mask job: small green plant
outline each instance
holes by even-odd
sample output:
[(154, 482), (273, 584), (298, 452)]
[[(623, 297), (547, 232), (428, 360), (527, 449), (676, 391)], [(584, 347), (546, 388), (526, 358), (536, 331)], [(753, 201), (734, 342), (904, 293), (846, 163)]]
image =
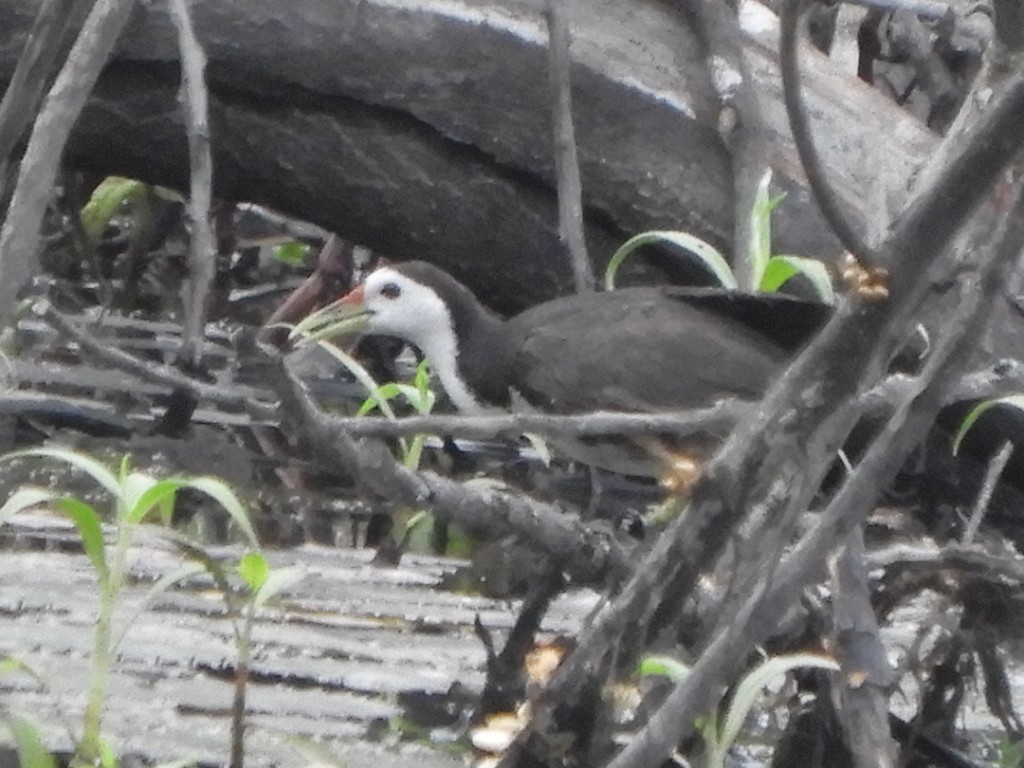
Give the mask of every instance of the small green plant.
[(38, 726), (32, 719), (25, 715), (18, 713), (10, 713), (7, 718), (8, 727), (14, 740), (20, 768), (56, 768), (56, 761), (53, 755), (46, 749)]
[[(245, 552), (234, 567), (227, 567), (189, 539), (173, 531), (163, 533), (190, 562), (179, 569), (165, 575), (152, 586), (142, 603), (141, 612), (157, 596), (178, 582), (205, 572), (211, 577), (225, 603), (228, 618), (231, 623), (237, 655), (234, 695), (232, 709), (230, 760), (229, 765), (233, 768), (241, 768), (244, 761), (244, 746), (246, 689), (252, 654), (252, 635), (257, 615), (261, 608), (283, 591), (301, 580), (303, 572), (297, 567), (272, 569), (262, 552), (255, 550)], [(233, 577), (240, 579), (244, 588), (241, 593), (232, 585)]]
[[(404, 398), (418, 415), (425, 416), (431, 413), (436, 402), (436, 395), (432, 388), (428, 362), (424, 360), (418, 364), (411, 385), (397, 382), (391, 382), (379, 385), (372, 389), (370, 394), (357, 411), (358, 416), (364, 415), (376, 409), (381, 409), (384, 413), (384, 404), (399, 397)], [(415, 435), (410, 443), (402, 442), (402, 464), (411, 469), (418, 469), (422, 456), (422, 451), (426, 435)], [(389, 418), (394, 418), (394, 414), (391, 410)]]
[[(244, 757), (244, 724), (246, 687), (252, 656), (252, 634), (257, 614), (264, 605), (300, 580), (304, 574), (297, 568), (272, 569), (263, 554), (257, 551), (249, 551), (242, 556), (237, 567), (237, 573), (246, 586), (245, 598), (239, 605), (229, 590), (223, 590), (231, 618), (238, 657), (232, 713), (232, 740), (230, 766), (234, 768), (242, 768)], [(207, 560), (203, 564), (208, 567), (211, 561)]]
[(143, 198), (147, 193), (147, 185), (140, 181), (122, 177), (108, 176), (96, 186), (89, 199), (83, 207), (80, 215), (84, 231), (91, 245), (95, 247), (100, 241), (105, 229), (112, 219), (126, 207)]
[(80, 213), (83, 229), (90, 245), (94, 247), (99, 243), (108, 224), (120, 213), (134, 206), (143, 205), (152, 196), (169, 200), (182, 201), (181, 195), (172, 190), (125, 177), (111, 176), (105, 178), (95, 188)]
[[(831, 305), (835, 300), (831, 279), (825, 266), (815, 259), (787, 254), (773, 255), (771, 251), (771, 214), (785, 196), (769, 197), (771, 174), (770, 168), (759, 182), (754, 204), (750, 213), (753, 238), (750, 252), (738, 255), (751, 263), (752, 284), (741, 288), (764, 292), (775, 292), (791, 278), (801, 275), (808, 280), (822, 301)], [(617, 271), (627, 256), (642, 246), (655, 243), (670, 245), (691, 255), (714, 275), (721, 286), (728, 289), (740, 288), (733, 272), (723, 255), (707, 242), (690, 233), (678, 231), (653, 231), (637, 235), (629, 239), (613, 254), (605, 271), (604, 283), (607, 290), (614, 289)]]
[[(722, 720), (716, 710), (698, 723), (707, 749), (706, 765), (710, 768), (725, 768), (727, 754), (734, 744), (749, 714), (765, 686), (774, 678), (799, 668), (813, 668), (839, 671), (839, 666), (832, 658), (812, 653), (799, 653), (769, 658), (746, 674), (735, 687)], [(639, 674), (664, 676), (675, 682), (679, 682), (689, 674), (691, 668), (671, 657), (651, 655), (642, 659), (639, 665)]]
[(304, 243), (297, 241), (293, 241), (274, 246), (272, 250), (272, 257), (286, 265), (295, 267), (302, 266), (305, 262), (310, 250), (310, 246)]
[(716, 248), (697, 236), (683, 231), (648, 231), (631, 237), (613, 254), (606, 268), (604, 279), (605, 290), (614, 290), (617, 272), (627, 257), (642, 246), (654, 244), (668, 244), (685, 253), (693, 255), (698, 261), (711, 272), (722, 286), (729, 289), (737, 289), (738, 285), (732, 270), (725, 258)]
[(62, 462), (90, 475), (113, 499), (113, 544), (106, 542), (99, 512), (85, 501), (47, 489), (27, 487), (15, 491), (0, 510), (0, 525), (20, 511), (43, 505), (65, 514), (74, 524), (99, 583), (100, 602), (94, 631), (87, 698), (81, 739), (77, 743), (72, 763), (76, 766), (115, 765), (117, 760), (101, 735), (107, 687), (116, 651), (130, 623), (115, 634), (115, 617), (119, 597), (125, 581), (128, 551), (138, 527), (154, 515), (166, 526), (170, 523), (176, 493), (183, 488), (190, 488), (210, 496), (225, 509), (249, 541), (256, 546), (256, 537), (245, 510), (232, 490), (220, 480), (209, 477), (197, 477), (158, 479), (146, 473), (132, 470), (128, 458), (124, 458), (116, 471), (97, 460), (75, 451), (59, 448), (41, 448), (7, 454), (3, 459), (50, 459)]
[(996, 746), (996, 752), (997, 756), (996, 763), (997, 768), (1021, 768), (1024, 764), (1024, 740), (1018, 741), (1013, 741), (1008, 734), (1004, 734)]

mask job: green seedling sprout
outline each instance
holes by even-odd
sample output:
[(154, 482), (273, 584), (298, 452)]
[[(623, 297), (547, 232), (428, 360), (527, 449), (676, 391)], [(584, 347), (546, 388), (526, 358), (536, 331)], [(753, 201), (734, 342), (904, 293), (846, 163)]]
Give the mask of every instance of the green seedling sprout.
[(29, 717), (21, 713), (13, 712), (8, 715), (7, 721), (8, 727), (14, 740), (20, 768), (56, 768), (56, 761), (54, 757), (45, 747), (38, 725)]
[(768, 169), (759, 182), (751, 215), (751, 227), (753, 234), (753, 252), (747, 257), (753, 265), (753, 285), (748, 288), (762, 292), (775, 292), (791, 278), (800, 274), (808, 280), (822, 302), (834, 305), (835, 297), (831, 279), (825, 266), (819, 260), (793, 255), (773, 255), (771, 251), (771, 215), (786, 195), (781, 194), (773, 198), (769, 193), (772, 170)]
[(167, 188), (151, 185), (138, 180), (116, 176), (109, 176), (102, 180), (95, 188), (79, 214), (84, 232), (91, 246), (95, 247), (100, 241), (107, 226), (125, 207), (143, 203), (150, 195), (168, 200), (182, 201), (182, 195)]
[(51, 459), (63, 462), (87, 474), (113, 498), (114, 540), (112, 546), (106, 543), (99, 513), (95, 508), (79, 499), (46, 489), (27, 487), (15, 491), (0, 510), (0, 525), (18, 512), (44, 504), (66, 515), (75, 525), (87, 556), (96, 574), (100, 590), (100, 602), (94, 633), (87, 698), (81, 739), (77, 744), (72, 766), (116, 765), (116, 758), (101, 736), (107, 687), (118, 644), (124, 636), (124, 629), (115, 635), (114, 621), (120, 593), (125, 581), (128, 551), (138, 526), (155, 514), (165, 526), (170, 522), (176, 492), (188, 487), (208, 495), (220, 504), (251, 543), (256, 546), (256, 537), (245, 510), (231, 489), (219, 479), (204, 477), (157, 479), (145, 473), (132, 470), (126, 456), (116, 471), (86, 455), (64, 448), (40, 448), (7, 454), (4, 459)]
[[(357, 411), (358, 416), (365, 415), (375, 409), (385, 412), (385, 404), (399, 397), (404, 398), (418, 415), (425, 416), (431, 413), (436, 402), (436, 395), (431, 385), (428, 361), (422, 360), (417, 367), (411, 385), (395, 382), (390, 382), (376, 386)], [(413, 469), (418, 468), (422, 457), (422, 451), (426, 435), (416, 435), (409, 444), (402, 442), (402, 464), (408, 468)], [(388, 418), (394, 420), (394, 412), (389, 410)]]
[(733, 273), (723, 255), (711, 245), (695, 235), (681, 231), (649, 231), (631, 237), (613, 254), (607, 266), (604, 277), (605, 290), (613, 290), (618, 269), (628, 256), (642, 246), (653, 244), (663, 244), (672, 246), (693, 257), (714, 275), (721, 286), (734, 290), (738, 287)]
[[(752, 285), (741, 288), (763, 292), (775, 292), (790, 279), (798, 275), (805, 276), (823, 303), (834, 304), (835, 297), (831, 279), (825, 266), (815, 259), (787, 254), (772, 255), (771, 250), (771, 215), (784, 196), (769, 197), (771, 174), (770, 168), (760, 180), (750, 214), (753, 237), (749, 253), (741, 255), (752, 264)], [(606, 290), (614, 290), (617, 271), (628, 256), (643, 245), (658, 244), (669, 245), (691, 256), (712, 274), (723, 288), (735, 290), (740, 288), (733, 271), (722, 254), (707, 242), (693, 234), (681, 231), (651, 231), (636, 235), (628, 240), (613, 254), (605, 271), (604, 282)]]
[(272, 254), (273, 258), (288, 266), (297, 267), (303, 265), (310, 250), (310, 246), (304, 243), (297, 241), (278, 244), (272, 248)]
[[(799, 668), (812, 668), (839, 671), (839, 666), (834, 659), (815, 653), (798, 653), (769, 658), (746, 674), (734, 689), (720, 725), (718, 713), (714, 711), (700, 721), (699, 726), (707, 748), (707, 768), (725, 768), (727, 754), (737, 739), (745, 721), (764, 688), (775, 678)], [(651, 655), (642, 659), (638, 668), (641, 675), (653, 675), (664, 676), (677, 683), (689, 674), (691, 668), (671, 657)]]

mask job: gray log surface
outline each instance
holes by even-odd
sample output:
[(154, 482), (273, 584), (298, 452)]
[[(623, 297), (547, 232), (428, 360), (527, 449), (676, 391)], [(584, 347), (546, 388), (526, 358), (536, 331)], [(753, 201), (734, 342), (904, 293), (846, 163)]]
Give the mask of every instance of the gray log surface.
[[(452, 686), (461, 686), (472, 701), (483, 685), (485, 653), (472, 628), (475, 615), (500, 638), (513, 622), (518, 603), (457, 594), (438, 586), (461, 562), (409, 555), (398, 568), (371, 566), (372, 551), (307, 546), (267, 553), (273, 567), (300, 567), (305, 577), (275, 606), (264, 610), (254, 631), (254, 655), (248, 690), (247, 766), (302, 765), (299, 753), (280, 739), (280, 734), (314, 738), (347, 766), (464, 766), (463, 758), (414, 741), (401, 741), (385, 728), (380, 742), (368, 736), (373, 722), (402, 716), (415, 722), (417, 702), (458, 700)], [(208, 580), (197, 579), (158, 598), (132, 625), (115, 663), (105, 720), (105, 734), (119, 754), (138, 754), (153, 762), (192, 757), (211, 765), (227, 761), (235, 652), (223, 602)], [(0, 700), (4, 709), (26, 713), (43, 726), (50, 748), (67, 749), (70, 745), (62, 721), (78, 730), (87, 686), (93, 623), (98, 599), (95, 579), (86, 557), (76, 550), (74, 532), (61, 520), (36, 514), (19, 516), (2, 534), (22, 548), (0, 552), (0, 657), (11, 654), (41, 674), (52, 690), (47, 693), (24, 674), (0, 674)], [(152, 535), (143, 535), (130, 553), (129, 580), (119, 617), (123, 620), (139, 610), (147, 590), (159, 577), (180, 567), (183, 560)], [(597, 596), (578, 590), (558, 599), (544, 621), (546, 631), (574, 634)], [(439, 743), (459, 735), (457, 729), (441, 729), (431, 734)], [(225, 547), (211, 551), (236, 562), (241, 549)]]
[[(467, 277), (474, 288), (508, 311), (571, 289), (570, 269), (558, 242), (542, 2), (527, 0), (435, 0), (431, 2), (304, 0), (208, 0), (194, 5), (196, 30), (209, 58), (211, 125), (218, 195), (266, 203), (395, 257), (433, 259)], [(573, 94), (590, 250), (600, 267), (624, 237), (645, 229), (684, 228), (727, 248), (732, 230), (732, 175), (728, 158), (715, 130), (715, 103), (699, 45), (682, 12), (674, 4), (575, 0), (567, 5), (572, 24)], [(164, 2), (142, 2), (71, 141), (67, 156), (78, 165), (105, 173), (119, 172), (183, 188), (188, 178), (187, 147), (178, 101), (178, 44)], [(902, 190), (937, 138), (889, 101), (815, 52), (804, 51), (809, 103), (825, 158), (854, 216), (876, 208), (882, 190)], [(749, 59), (780, 187), (790, 191), (774, 222), (779, 252), (831, 255), (838, 249), (803, 190), (784, 115), (776, 59), (776, 17), (756, 3), (746, 3), (743, 18)], [(0, 84), (9, 78), (39, 0), (0, 0)]]

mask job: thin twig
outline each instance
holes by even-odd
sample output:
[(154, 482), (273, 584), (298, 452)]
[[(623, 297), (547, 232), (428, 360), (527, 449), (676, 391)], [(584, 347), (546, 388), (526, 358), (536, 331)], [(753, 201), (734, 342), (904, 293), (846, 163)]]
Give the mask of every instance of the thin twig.
[(577, 292), (593, 291), (595, 282), (585, 243), (581, 181), (572, 115), (571, 85), (569, 44), (570, 40), (569, 26), (563, 0), (546, 0), (545, 13), (549, 34), (549, 71), (554, 138), (554, 149), (557, 181), (560, 235), (569, 252)]
[(983, 483), (977, 497), (970, 517), (962, 537), (962, 544), (967, 545), (972, 543), (983, 519), (989, 508), (992, 497), (999, 479), (1005, 469), (1014, 449), (1014, 443), (1008, 439), (990, 459)]
[(67, 140), (134, 6), (134, 0), (97, 0), (43, 104), (32, 130), (20, 168), (16, 188), (0, 236), (0, 321), (10, 316), (18, 291), (38, 270), (39, 234), (44, 214), (52, 196), (58, 169)]
[(848, 535), (841, 550), (829, 563), (832, 591), (832, 641), (843, 672), (832, 683), (832, 698), (837, 720), (842, 727), (853, 765), (859, 768), (891, 768), (897, 765), (896, 746), (888, 729), (888, 692), (895, 680), (879, 631), (879, 626), (871, 600), (871, 593), (865, 561), (863, 530), (859, 526)]
[(993, 554), (974, 546), (952, 544), (942, 547), (918, 545), (897, 544), (869, 553), (866, 557), (866, 563), (869, 569), (939, 571), (960, 570), (971, 575), (996, 580), (1008, 580), (1024, 585), (1024, 558), (1010, 554)]
[[(813, 139), (810, 123), (802, 97), (801, 83), (802, 77), (798, 62), (798, 24), (787, 24), (784, 15), (780, 30), (780, 66), (784, 87), (784, 100), (798, 154), (810, 189), (824, 217), (845, 248), (866, 268), (879, 267), (879, 259), (860, 232), (855, 228), (840, 204), (838, 195), (830, 180)], [(797, 15), (801, 15), (809, 0), (788, 0), (784, 9)]]
[(276, 419), (277, 411), (272, 405), (256, 402), (249, 398), (186, 376), (173, 367), (155, 364), (151, 361), (144, 361), (122, 351), (102, 344), (86, 332), (78, 328), (47, 302), (37, 302), (35, 312), (46, 322), (61, 333), (76, 342), (83, 352), (106, 364), (136, 376), (142, 380), (164, 385), (170, 388), (183, 388), (196, 396), (225, 407), (242, 410), (259, 419)]
[(336, 423), (354, 437), (404, 437), (420, 434), (442, 434), (472, 439), (487, 439), (502, 435), (511, 436), (533, 433), (549, 436), (566, 435), (580, 437), (627, 434), (647, 434), (659, 432), (678, 434), (708, 433), (725, 434), (754, 405), (736, 400), (724, 400), (710, 407), (688, 411), (649, 413), (623, 413), (603, 411), (566, 415), (535, 413), (518, 413), (477, 416), (446, 415), (410, 416), (392, 420), (382, 417), (367, 417), (337, 418)]
[(208, 117), (208, 96), (205, 80), (206, 56), (197, 39), (189, 13), (188, 0), (169, 0), (171, 15), (177, 29), (181, 63), (181, 89), (179, 97), (183, 107), (188, 138), (191, 171), (188, 215), (191, 225), (191, 241), (188, 278), (184, 311), (182, 360), (191, 365), (198, 365), (201, 360), (203, 336), (207, 311), (206, 302), (216, 271), (214, 235), (210, 219), (213, 174)]

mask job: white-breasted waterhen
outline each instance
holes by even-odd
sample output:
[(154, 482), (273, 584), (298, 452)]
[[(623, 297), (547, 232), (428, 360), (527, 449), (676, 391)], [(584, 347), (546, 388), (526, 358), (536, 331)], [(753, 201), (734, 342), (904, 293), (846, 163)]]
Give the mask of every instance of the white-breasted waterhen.
[[(823, 306), (777, 296), (753, 295), (721, 290), (666, 286), (625, 288), (609, 292), (573, 295), (545, 302), (504, 321), (481, 304), (469, 289), (440, 268), (424, 262), (414, 261), (377, 268), (360, 287), (305, 319), (297, 329), (320, 338), (361, 325), (364, 333), (397, 337), (420, 349), (454, 405), (469, 414), (526, 405), (542, 412), (566, 414), (603, 410), (641, 412), (676, 411), (710, 406), (726, 398), (757, 400), (780, 372), (793, 352), (828, 314)], [(617, 472), (666, 478), (681, 467), (676, 457), (703, 458), (721, 435), (700, 435), (669, 442), (659, 439), (555, 441), (570, 457)]]

